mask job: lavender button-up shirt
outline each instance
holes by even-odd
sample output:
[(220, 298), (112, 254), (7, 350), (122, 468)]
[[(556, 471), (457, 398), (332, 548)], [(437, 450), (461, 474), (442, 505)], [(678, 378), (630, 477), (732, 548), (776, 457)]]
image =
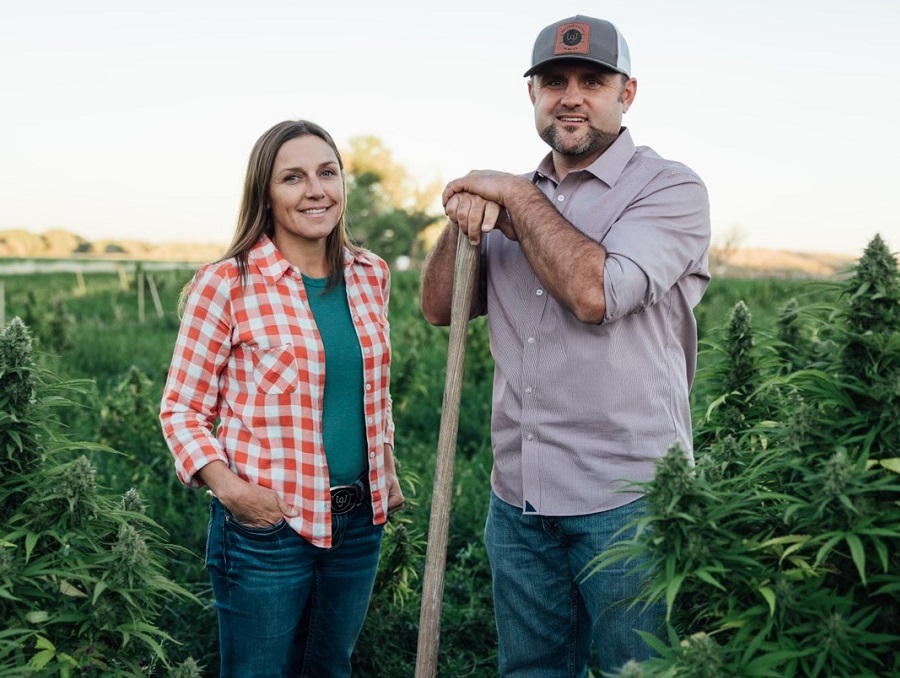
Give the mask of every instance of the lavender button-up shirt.
[(607, 311), (600, 325), (582, 323), (544, 290), (518, 245), (497, 231), (487, 235), (483, 246), (486, 304), (495, 369), (493, 389), (492, 441), (494, 456), (492, 488), (502, 500), (534, 513), (559, 516), (589, 514), (622, 506), (638, 497), (630, 483), (652, 480), (655, 462), (677, 441), (689, 452), (692, 448), (689, 394), (696, 366), (697, 332), (693, 309), (709, 284), (707, 253), (710, 237), (709, 203), (705, 185), (689, 167), (663, 158), (647, 147), (636, 147), (627, 128), (593, 164), (556, 182), (549, 154), (531, 179), (568, 221), (607, 249), (604, 283)]

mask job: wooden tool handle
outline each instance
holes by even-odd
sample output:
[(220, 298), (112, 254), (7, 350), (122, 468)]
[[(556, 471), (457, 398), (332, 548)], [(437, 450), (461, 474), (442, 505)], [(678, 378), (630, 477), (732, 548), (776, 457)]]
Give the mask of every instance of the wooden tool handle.
[(455, 456), (467, 329), (475, 280), (476, 265), (479, 248), (471, 244), (460, 230), (457, 246), (452, 302), (447, 366), (432, 499), (421, 605), (415, 678), (435, 678), (437, 669), (442, 605)]

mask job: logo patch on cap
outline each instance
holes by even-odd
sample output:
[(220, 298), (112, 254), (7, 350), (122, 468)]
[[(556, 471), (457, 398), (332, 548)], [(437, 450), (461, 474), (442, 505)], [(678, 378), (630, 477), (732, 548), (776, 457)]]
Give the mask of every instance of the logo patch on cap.
[(554, 55), (577, 54), (588, 54), (590, 50), (590, 43), (591, 27), (588, 23), (578, 22), (573, 22), (560, 25), (557, 29), (557, 34), (553, 52)]

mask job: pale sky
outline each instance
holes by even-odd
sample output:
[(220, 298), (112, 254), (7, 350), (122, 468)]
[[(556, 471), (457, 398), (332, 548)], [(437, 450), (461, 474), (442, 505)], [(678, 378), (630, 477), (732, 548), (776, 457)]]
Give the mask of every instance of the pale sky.
[(535, 36), (544, 25), (580, 13), (613, 20), (628, 40), (639, 93), (625, 120), (636, 142), (695, 168), (707, 184), (711, 199), (714, 241), (737, 237), (742, 246), (859, 254), (877, 231), (894, 251), (900, 250), (900, 195), (895, 164), (900, 153), (900, 0), (634, 0), (606, 3), (565, 0), (348, 1), (260, 0), (0, 0), (0, 230), (64, 228), (90, 239), (230, 242), (248, 154), (255, 140), (272, 124), (288, 118), (309, 118), (329, 130), (341, 146), (359, 134), (379, 136), (398, 160), (427, 181), (452, 179), (475, 167), (526, 173), (534, 168), (547, 150), (535, 131), (524, 77)]

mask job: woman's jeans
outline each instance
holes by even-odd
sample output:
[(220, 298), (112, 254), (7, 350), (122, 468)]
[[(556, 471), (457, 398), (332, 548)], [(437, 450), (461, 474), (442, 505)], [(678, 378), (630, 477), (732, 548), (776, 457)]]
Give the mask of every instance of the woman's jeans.
[(350, 656), (365, 619), (376, 573), (383, 530), (383, 525), (373, 525), (371, 507), (366, 502), (347, 513), (333, 516), (333, 547), (327, 550), (313, 546), (283, 522), (265, 529), (241, 526), (217, 499), (212, 499), (206, 562), (211, 578), (218, 616), (221, 668), (221, 678), (275, 678), (305, 676), (318, 678), (347, 677), (351, 674)]
[(643, 499), (613, 510), (582, 516), (553, 517), (524, 514), (521, 509), (503, 502), (493, 492), (485, 530), (485, 541), (492, 570), (494, 603), (499, 642), (499, 667), (502, 678), (581, 678), (585, 676), (592, 643), (596, 643), (601, 671), (614, 672), (630, 659), (642, 660), (652, 655), (651, 650), (635, 631), (641, 630), (660, 633), (665, 606), (654, 606), (645, 610), (643, 603), (631, 604), (648, 576), (629, 574), (635, 563), (620, 564), (585, 576), (581, 571), (591, 560), (614, 542), (632, 536), (615, 534), (643, 509)]

